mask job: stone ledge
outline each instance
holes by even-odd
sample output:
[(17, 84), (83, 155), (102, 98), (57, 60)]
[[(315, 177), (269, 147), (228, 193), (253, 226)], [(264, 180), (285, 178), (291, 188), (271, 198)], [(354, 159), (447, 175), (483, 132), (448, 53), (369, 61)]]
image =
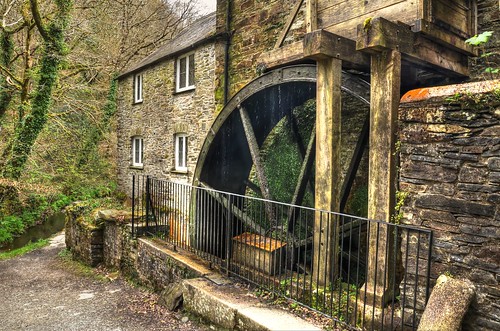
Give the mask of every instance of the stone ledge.
[(184, 281), (184, 302), (185, 308), (196, 314), (203, 316), (212, 322), (225, 328), (243, 330), (322, 330), (318, 327), (298, 318), (291, 314), (284, 311), (263, 306), (258, 299), (248, 296), (245, 290), (236, 288), (234, 285), (217, 285), (206, 279), (198, 278)]

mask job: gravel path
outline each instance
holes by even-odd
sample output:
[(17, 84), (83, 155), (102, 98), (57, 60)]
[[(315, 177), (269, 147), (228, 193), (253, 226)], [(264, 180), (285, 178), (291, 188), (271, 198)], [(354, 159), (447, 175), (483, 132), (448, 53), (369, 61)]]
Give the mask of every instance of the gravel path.
[(201, 330), (207, 330), (207, 327), (190, 320), (180, 312), (171, 312), (160, 306), (156, 305), (157, 295), (133, 287), (121, 279), (106, 281), (90, 276), (85, 276), (75, 268), (68, 267), (68, 263), (57, 255), (64, 247), (64, 235), (59, 235), (52, 240), (51, 245), (20, 257), (0, 262), (0, 330), (34, 330), (38, 331), (51, 330)]

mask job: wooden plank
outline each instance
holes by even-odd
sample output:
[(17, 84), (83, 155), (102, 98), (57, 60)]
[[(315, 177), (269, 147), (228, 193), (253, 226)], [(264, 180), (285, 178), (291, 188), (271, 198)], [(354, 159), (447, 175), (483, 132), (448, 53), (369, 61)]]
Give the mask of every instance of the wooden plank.
[(464, 2), (463, 0), (459, 2), (452, 0), (434, 0), (432, 3), (432, 22), (453, 30), (459, 35), (465, 38), (470, 37), (470, 31), (472, 31), (471, 22), (469, 17), (471, 8), (470, 6), (464, 6)]
[(285, 39), (292, 25), (295, 20), (304, 0), (296, 0), (296, 3), (290, 14), (286, 24), (282, 31), (281, 32), (275, 44), (274, 48), (276, 49), (282, 46)]
[(276, 49), (263, 53), (259, 56), (258, 63), (263, 65), (267, 71), (269, 70), (287, 65), (303, 60), (303, 41), (288, 44)]
[(356, 43), (354, 40), (348, 39), (324, 30), (317, 30), (305, 35), (303, 41), (304, 47), (303, 49), (304, 57), (309, 57), (315, 59), (337, 58), (345, 62), (351, 63), (351, 68), (357, 68), (361, 70), (365, 70), (369, 69), (370, 63), (370, 58), (368, 55), (356, 50)]
[(394, 21), (399, 21), (410, 24), (418, 18), (417, 15), (418, 12), (417, 1), (397, 0), (386, 1), (382, 0), (375, 1), (370, 1), (367, 6), (363, 7), (360, 5), (356, 7), (352, 0), (340, 3), (334, 6), (318, 9), (318, 29), (324, 29), (350, 39), (356, 39), (357, 25), (363, 23), (366, 19), (378, 17), (382, 17)]
[(317, 0), (308, 0), (307, 2), (306, 15), (306, 31), (309, 32), (313, 31), (318, 29), (317, 5)]
[(409, 26), (394, 23), (382, 18), (376, 18), (365, 24), (358, 26), (358, 34), (356, 48), (371, 53), (377, 53), (389, 49), (397, 50), (404, 55), (403, 60), (406, 62), (413, 63), (427, 69), (452, 76), (457, 77), (467, 76), (469, 72), (468, 67), (468, 60), (466, 55), (454, 51), (445, 46), (441, 45), (410, 30)]
[(340, 158), (341, 128), (341, 79), (342, 61), (334, 58), (317, 61), (316, 126), (315, 201), (315, 208), (319, 211), (315, 212), (314, 233), (313, 279), (321, 286), (329, 286), (332, 280), (336, 280), (338, 273), (338, 230), (335, 215), (325, 214), (319, 210), (334, 211), (339, 212), (341, 167)]
[(446, 45), (459, 52), (469, 56), (477, 56), (478, 52), (473, 46), (466, 44), (464, 39), (457, 38), (457, 36), (434, 24), (428, 21), (424, 20), (417, 20), (412, 27), (412, 32), (419, 32), (423, 33), (426, 37), (435, 42), (439, 44)]

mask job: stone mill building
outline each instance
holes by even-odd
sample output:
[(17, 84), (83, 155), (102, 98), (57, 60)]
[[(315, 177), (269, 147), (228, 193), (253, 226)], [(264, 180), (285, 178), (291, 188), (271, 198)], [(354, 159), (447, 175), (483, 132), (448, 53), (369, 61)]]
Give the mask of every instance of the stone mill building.
[[(419, 317), (426, 305), (425, 300), (415, 299), (418, 293), (429, 292), (441, 273), (472, 281), (476, 293), (462, 325), (467, 330), (500, 330), (500, 102), (500, 82), (484, 72), (485, 63), (467, 39), (483, 31), (491, 30), (495, 32), (487, 48), (495, 53), (500, 49), (500, 2), (492, 0), (380, 0), (364, 1), (290, 0), (218, 0), (216, 12), (197, 19), (174, 38), (119, 76), (118, 113), (118, 186), (130, 196), (132, 189), (132, 175), (150, 176), (189, 185), (309, 207), (313, 209), (344, 213), (397, 225), (402, 224), (432, 232), (427, 248), (429, 256), (415, 258), (407, 243), (418, 240), (411, 236), (394, 239), (397, 235), (370, 228), (360, 231), (368, 246), (381, 245), (397, 251), (407, 270), (414, 270), (415, 280), (398, 276), (398, 260), (372, 250), (366, 254), (366, 282), (362, 293), (374, 303), (383, 305), (407, 289)], [(329, 269), (332, 258), (318, 250), (317, 233), (335, 233), (335, 227), (323, 226), (315, 215), (313, 237), (309, 246), (319, 267), (312, 271), (321, 286), (327, 286), (338, 275)], [(381, 266), (394, 271), (395, 276), (380, 277)], [(498, 55), (492, 54), (489, 65), (499, 66)], [(419, 278), (428, 277), (427, 286), (421, 286)], [(220, 205), (234, 212), (225, 200)]]

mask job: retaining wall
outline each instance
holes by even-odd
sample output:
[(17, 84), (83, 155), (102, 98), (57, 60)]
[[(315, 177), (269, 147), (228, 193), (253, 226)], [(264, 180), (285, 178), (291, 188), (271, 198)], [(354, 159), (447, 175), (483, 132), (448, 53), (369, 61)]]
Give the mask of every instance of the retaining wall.
[[(404, 223), (434, 230), (434, 246), (431, 276), (435, 281), (439, 274), (447, 273), (455, 277), (471, 279), (476, 288), (476, 297), (465, 318), (463, 328), (467, 330), (500, 330), (500, 238), (500, 81), (489, 81), (411, 91), (404, 96), (400, 108), (400, 172), (399, 189), (407, 194), (402, 210)], [(420, 265), (425, 266), (427, 261), (420, 260)], [(421, 268), (422, 274), (427, 270)]]

